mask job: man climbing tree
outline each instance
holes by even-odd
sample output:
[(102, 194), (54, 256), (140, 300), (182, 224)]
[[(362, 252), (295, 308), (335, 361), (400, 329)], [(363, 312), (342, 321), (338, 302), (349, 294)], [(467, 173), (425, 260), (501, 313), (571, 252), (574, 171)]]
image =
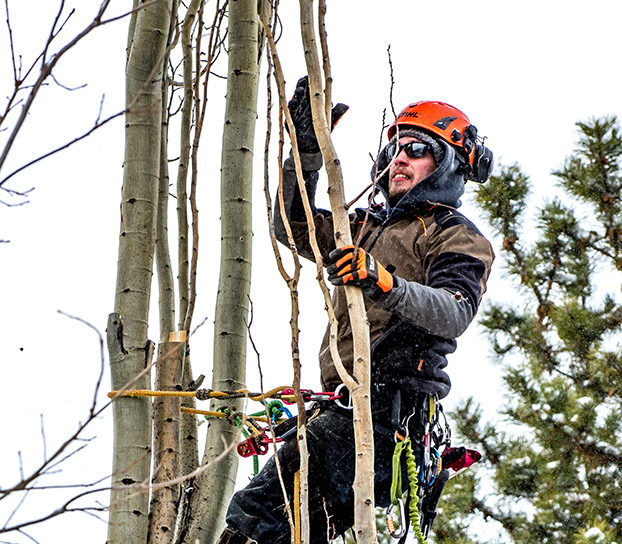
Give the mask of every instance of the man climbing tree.
[[(371, 204), (369, 210), (357, 210), (351, 217), (351, 228), (357, 244), (335, 249), (332, 216), (328, 211), (316, 209), (313, 203), (322, 160), (312, 121), (307, 77), (299, 81), (289, 107), (293, 119), (318, 241), (334, 290), (333, 301), (338, 323), (338, 349), (345, 367), (352, 371), (352, 342), (343, 285), (359, 287), (365, 294), (372, 346), (372, 407), (374, 422), (376, 505), (389, 506), (395, 433), (414, 438), (417, 465), (424, 469), (431, 464), (430, 449), (423, 446), (423, 436), (434, 432), (430, 427), (432, 410), (437, 400), (446, 396), (450, 388), (446, 356), (457, 348), (455, 338), (462, 334), (472, 320), (480, 302), (494, 257), (490, 244), (470, 221), (457, 211), (466, 180), (485, 181), (492, 170), (492, 154), (478, 139), (476, 129), (461, 111), (441, 102), (417, 102), (404, 109), (388, 130), (389, 144), (380, 153), (371, 174), (377, 189), (386, 199), (386, 206)], [(353, 525), (353, 491), (355, 455), (351, 410), (332, 404), (308, 422), (311, 543), (321, 543), (343, 532)], [(290, 531), (284, 507), (285, 501), (273, 458), (246, 488), (234, 494), (227, 516), (227, 526), (219, 543), (289, 543)], [(291, 156), (284, 163), (284, 210), (300, 254), (313, 259), (303, 204)], [(293, 502), (295, 473), (300, 461), (295, 437), (287, 438), (278, 454), (289, 502)], [(329, 334), (327, 330), (320, 353), (322, 386), (330, 392), (341, 384), (329, 351)], [(445, 478), (439, 478), (423, 509), (431, 514), (422, 522), (430, 524)], [(279, 240), (287, 245), (286, 226), (277, 202), (275, 224)], [(333, 108), (332, 127), (348, 107), (340, 104)]]

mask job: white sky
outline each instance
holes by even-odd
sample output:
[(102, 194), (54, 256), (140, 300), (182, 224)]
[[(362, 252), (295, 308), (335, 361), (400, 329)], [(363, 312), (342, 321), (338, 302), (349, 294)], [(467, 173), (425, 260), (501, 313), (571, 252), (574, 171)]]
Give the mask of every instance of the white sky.
[[(552, 197), (556, 190), (549, 172), (560, 166), (576, 139), (574, 122), (611, 113), (622, 117), (619, 26), (622, 5), (618, 0), (521, 2), (447, 0), (442, 3), (388, 0), (382, 3), (368, 1), (328, 3), (328, 27), (334, 83), (333, 98), (352, 107), (333, 134), (343, 168), (347, 195), (352, 198), (368, 181), (370, 154), (377, 148), (383, 108), (389, 108), (389, 71), (386, 49), (391, 44), (395, 83), (394, 103), (397, 110), (418, 99), (446, 100), (466, 112), (501, 164), (519, 163), (543, 196)], [(0, 269), (0, 357), (3, 387), (0, 402), (5, 437), (0, 453), (0, 488), (10, 485), (19, 475), (18, 450), (22, 451), (25, 472), (42, 458), (39, 414), (44, 413), (47, 448), (49, 452), (85, 417), (99, 369), (98, 336), (85, 326), (57, 313), (58, 309), (90, 322), (104, 334), (108, 314), (113, 310), (123, 152), (123, 123), (120, 118), (68, 151), (36, 165), (14, 179), (13, 189), (35, 188), (27, 205), (14, 208), (0, 207), (0, 238), (11, 242), (0, 245), (3, 265)], [(87, 83), (88, 87), (71, 93), (49, 82), (32, 110), (3, 174), (91, 127), (98, 113), (100, 97), (105, 94), (104, 115), (122, 110), (126, 22), (118, 22), (97, 31), (59, 64), (56, 77), (70, 88)], [(288, 292), (275, 267), (268, 241), (261, 186), (265, 111), (260, 106), (256, 145), (253, 288), (254, 321), (252, 333), (261, 355), (266, 388), (290, 382)], [(224, 84), (214, 79), (203, 141), (199, 196), (201, 247), (196, 325), (206, 316), (209, 322), (197, 332), (192, 342), (194, 371), (211, 376), (212, 331), (219, 258), (219, 164)], [(464, 336), (448, 367), (455, 387), (445, 403), (447, 409), (469, 395), (476, 395), (491, 415), (504, 401), (498, 380), (498, 369), (489, 362), (488, 345), (475, 324)], [(326, 321), (312, 263), (307, 263), (300, 289), (303, 375), (304, 386), (318, 389), (316, 354)], [(39, 1), (34, 22), (31, 4), (10, 3), (16, 49), (27, 65), (39, 49), (55, 7)], [(97, 436), (74, 466), (56, 480), (96, 480), (110, 471), (111, 416), (108, 411), (86, 436)], [(30, 532), (43, 543), (82, 542), (86, 530), (92, 541), (105, 541), (106, 524), (78, 514), (48, 523)], [(290, 96), (297, 79), (306, 72), (297, 31), (297, 2), (283, 2), (281, 14), (286, 31), (280, 43)], [(8, 37), (5, 25), (0, 32), (0, 64), (3, 100), (12, 90)], [(512, 301), (502, 280), (499, 260), (490, 281), (489, 299)], [(54, 502), (31, 495), (22, 514), (39, 515), (55, 506)], [(75, 18), (85, 22), (100, 3), (88, 0), (78, 3)], [(467, 196), (462, 210), (485, 232), (491, 233)], [(248, 385), (257, 386), (256, 358), (249, 348)], [(0, 541), (30, 542), (24, 535), (0, 536)], [(241, 481), (252, 471), (250, 460), (240, 464)], [(107, 367), (100, 397), (110, 388)], [(154, 319), (150, 338), (157, 341), (158, 325)], [(6, 517), (7, 507), (0, 504), (0, 524)], [(79, 26), (68, 26), (66, 37)], [(125, 3), (113, 3), (120, 12)], [(277, 178), (272, 168), (272, 189)]]

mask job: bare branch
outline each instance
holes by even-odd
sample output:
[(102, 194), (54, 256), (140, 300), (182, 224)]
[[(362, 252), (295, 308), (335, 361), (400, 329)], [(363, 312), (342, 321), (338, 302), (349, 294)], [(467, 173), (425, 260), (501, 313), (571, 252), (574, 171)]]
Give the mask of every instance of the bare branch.
[(9, 7), (8, 0), (5, 0), (6, 23), (8, 31), (10, 47), (13, 72), (14, 79), (17, 88), (18, 76), (18, 69), (16, 63), (16, 61), (14, 45), (12, 28), (10, 20)]
[(44, 462), (47, 458), (47, 446), (45, 433), (44, 426), (44, 421), (43, 414), (40, 414), (40, 430), (42, 438), (43, 456)]
[(393, 118), (397, 118), (397, 114), (394, 106), (393, 95), (394, 84), (395, 84), (394, 80), (394, 76), (392, 59), (390, 50), (391, 46), (390, 44), (387, 48), (387, 52), (390, 71), (390, 95), (389, 93), (390, 100), (390, 104), (393, 116)]
[(59, 82), (52, 72), (50, 76), (53, 81), (59, 86), (64, 89), (70, 91), (75, 91), (86, 87), (87, 85), (85, 82), (84, 84), (74, 87), (70, 87), (63, 84)]
[[(353, 351), (353, 374), (352, 379), (357, 385), (349, 389), (353, 403), (353, 421), (356, 440), (356, 468), (353, 486), (355, 501), (354, 521), (359, 541), (363, 544), (376, 542), (373, 479), (374, 465), (373, 432), (370, 401), (370, 359), (369, 328), (363, 295), (360, 289), (345, 286), (345, 294), (348, 306), (348, 313), (352, 331)], [(324, 162), (329, 183), (329, 197), (331, 205), (335, 245), (339, 247), (352, 243), (350, 222), (344, 204), (343, 177), (339, 161), (330, 137), (331, 120), (326, 118), (324, 104), (322, 104), (322, 85), (311, 2), (307, 0), (300, 0), (301, 31), (309, 80), (310, 98), (313, 123)], [(336, 366), (341, 378), (341, 369)]]
[[(274, 459), (279, 480), (283, 494), (284, 504), (291, 530), (292, 536), (295, 531), (294, 517), (292, 511), (283, 476), (281, 464), (277, 454), (277, 449), (276, 440), (272, 431), (272, 421), (265, 402), (262, 403), (265, 409), (267, 422), (269, 426), (274, 450)], [(260, 381), (260, 390), (262, 395), (264, 395), (264, 386), (260, 355), (251, 333), (251, 327), (253, 315), (253, 306), (249, 296), (250, 308), (250, 319), (247, 325), (248, 336), (252, 347), (256, 355)]]
[[(39, 157), (30, 161), (12, 172), (1, 180), (0, 181), (0, 189), (7, 191), (3, 184), (17, 174), (40, 161), (68, 148), (89, 136), (94, 132), (109, 122), (124, 114), (126, 110), (115, 113), (102, 121), (102, 122), (97, 123), (84, 133), (70, 141)], [(33, 191), (32, 187), (28, 192)], [(15, 191), (11, 191), (14, 193), (19, 194)]]
[[(63, 56), (96, 28), (100, 27), (123, 18), (138, 10), (144, 9), (150, 5), (156, 3), (161, 0), (151, 0), (122, 15), (102, 20), (103, 15), (109, 6), (111, 0), (105, 0), (100, 6), (97, 13), (91, 22), (87, 26), (65, 45), (46, 62), (48, 50), (52, 41), (62, 29), (73, 12), (73, 10), (56, 31), (56, 28), (61, 17), (64, 0), (56, 16), (44, 48), (24, 77), (15, 79), (16, 88), (12, 96), (9, 100), (9, 105), (0, 121), (4, 120), (18, 91), (23, 83), (39, 60), (41, 60), (41, 66), (39, 74), (34, 83), (29, 87), (30, 91), (25, 101), (20, 114), (13, 127), (0, 156), (0, 171), (7, 158), (37, 95), (46, 80), (51, 74), (56, 65)], [(37, 159), (18, 169), (0, 181), (0, 187), (3, 188), (4, 183), (14, 175), (25, 168), (81, 140), (106, 122), (124, 113), (119, 112), (93, 128), (87, 133), (67, 144)]]
[(22, 532), (24, 528), (33, 526), (44, 522), (64, 514), (74, 512), (101, 511), (106, 511), (108, 507), (102, 506), (84, 506), (72, 508), (71, 505), (77, 501), (85, 497), (90, 495), (106, 491), (110, 488), (104, 487), (83, 492), (72, 497), (65, 502), (59, 507), (54, 510), (36, 518), (15, 524), (11, 526), (6, 525), (0, 529), (0, 534), (13, 532), (17, 531)]

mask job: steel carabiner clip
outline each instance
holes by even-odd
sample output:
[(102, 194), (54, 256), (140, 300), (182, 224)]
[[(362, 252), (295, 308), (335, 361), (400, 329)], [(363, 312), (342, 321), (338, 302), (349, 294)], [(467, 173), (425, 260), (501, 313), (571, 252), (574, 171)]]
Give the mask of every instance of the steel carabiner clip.
[(391, 514), (394, 504), (392, 503), (387, 507), (385, 519), (387, 527), (389, 531), (390, 536), (394, 539), (398, 540), (405, 536), (408, 530), (408, 527), (405, 521), (406, 520), (404, 503), (402, 499), (398, 497), (397, 501), (399, 508), (399, 529), (395, 530), (395, 525)]
[[(394, 432), (394, 440), (396, 444), (398, 441), (406, 441), (409, 437), (409, 427), (410, 419), (416, 414), (414, 410), (410, 415), (403, 417), (400, 427), (402, 428)], [(400, 434), (399, 430), (403, 430), (403, 434)]]

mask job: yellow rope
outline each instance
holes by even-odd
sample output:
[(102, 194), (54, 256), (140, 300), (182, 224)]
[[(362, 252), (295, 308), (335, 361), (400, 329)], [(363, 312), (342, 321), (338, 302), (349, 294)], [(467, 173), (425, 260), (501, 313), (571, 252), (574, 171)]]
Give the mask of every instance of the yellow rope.
[[(208, 416), (209, 417), (225, 418), (226, 414), (222, 412), (210, 411), (202, 410), (186, 407), (181, 407), (181, 411), (185, 413)], [(268, 423), (268, 418), (264, 416), (243, 416), (243, 419), (249, 421), (251, 420), (258, 421), (265, 423)]]
[(226, 414), (222, 412), (210, 411), (196, 409), (185, 407), (181, 407), (181, 412), (212, 417), (221, 418), (225, 418)]
[(120, 391), (110, 391), (107, 396), (110, 398), (118, 397), (133, 397), (137, 398), (148, 397), (196, 397), (196, 392), (192, 391), (163, 391), (141, 390), (122, 390)]
[(295, 540), (296, 544), (301, 544), (301, 523), (300, 500), (300, 471), (296, 471), (294, 478), (294, 518)]
[[(128, 390), (112, 391), (108, 393), (108, 398), (121, 397), (132, 397), (136, 398), (147, 397), (196, 397), (197, 392), (193, 391), (156, 391), (144, 390)], [(282, 391), (290, 388), (286, 386), (279, 386), (263, 394), (253, 393), (246, 389), (242, 389), (231, 392), (210, 391), (206, 392), (209, 398), (226, 398), (241, 395), (255, 401), (260, 401), (274, 396)], [(279, 395), (279, 399), (295, 402), (295, 395)]]

